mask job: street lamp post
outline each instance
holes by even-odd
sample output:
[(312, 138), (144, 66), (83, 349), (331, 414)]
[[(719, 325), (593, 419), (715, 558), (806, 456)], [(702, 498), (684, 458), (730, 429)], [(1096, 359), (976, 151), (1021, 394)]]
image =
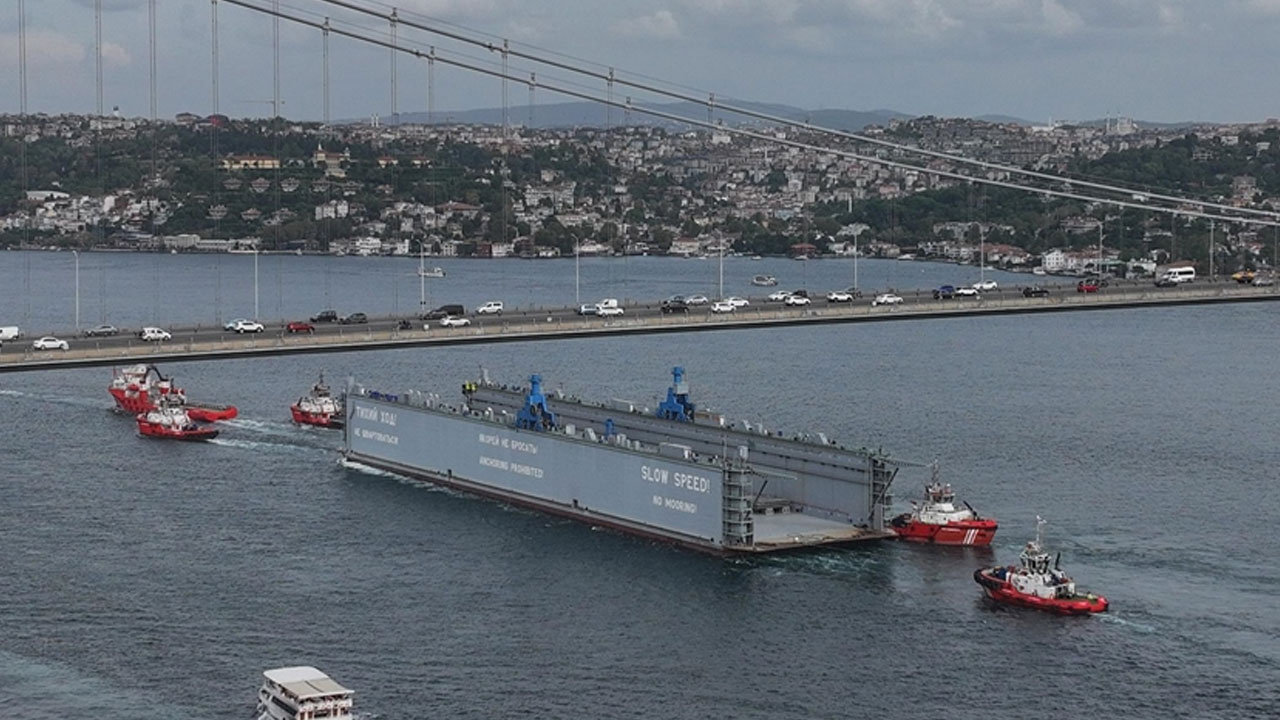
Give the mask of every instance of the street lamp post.
[(718, 299), (724, 299), (723, 284), (723, 270), (724, 248), (724, 241), (721, 237), (718, 242), (719, 246), (719, 264), (718, 287)]
[(858, 255), (857, 236), (856, 233), (853, 237), (853, 293), (857, 293), (858, 289)]
[(80, 284), (79, 255), (78, 250), (72, 250), (75, 262), (75, 327), (78, 332), (80, 329)]
[(580, 239), (575, 238), (575, 305), (580, 305), (580, 276), (579, 267), (580, 245)]
[(253, 255), (254, 257), (254, 313), (253, 317), (256, 322), (259, 317), (259, 273), (258, 262), (259, 250), (255, 246)]

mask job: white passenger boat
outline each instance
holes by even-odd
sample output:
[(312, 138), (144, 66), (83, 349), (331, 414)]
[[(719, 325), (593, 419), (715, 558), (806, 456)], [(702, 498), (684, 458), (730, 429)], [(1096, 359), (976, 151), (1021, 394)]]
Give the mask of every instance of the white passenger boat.
[(318, 669), (308, 666), (296, 666), (264, 671), (264, 683), (258, 694), (257, 720), (352, 720), (352, 691), (340, 685)]
[(420, 277), (435, 278), (443, 278), (446, 274), (443, 268), (437, 266), (428, 268), (422, 267), (418, 268), (418, 274)]
[(760, 286), (776, 286), (779, 282), (773, 275), (760, 275), (755, 275), (751, 282), (753, 285)]

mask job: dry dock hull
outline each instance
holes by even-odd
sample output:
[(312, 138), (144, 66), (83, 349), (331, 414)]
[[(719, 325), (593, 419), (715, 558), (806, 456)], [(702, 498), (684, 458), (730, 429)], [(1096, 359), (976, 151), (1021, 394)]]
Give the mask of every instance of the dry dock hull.
[(457, 476), (423, 471), (348, 451), (347, 459), (361, 464), (470, 494), (579, 521), (592, 526), (603, 527), (629, 535), (671, 544), (689, 549), (720, 556), (742, 556), (840, 546), (874, 540), (894, 538), (893, 532), (875, 531), (833, 522), (817, 526), (807, 523), (794, 523), (789, 526), (792, 530), (802, 530), (804, 534), (789, 535), (778, 532), (751, 545), (735, 546), (718, 545), (651, 526), (629, 522), (583, 508), (568, 507), (529, 496), (501, 491)]
[(838, 516), (803, 511), (793, 505), (757, 516), (750, 511), (753, 492), (749, 476), (721, 458), (709, 458), (667, 447), (659, 454), (622, 439), (520, 430), (493, 418), (352, 393), (348, 398), (345, 454), (350, 460), (470, 493), (713, 554), (752, 554), (844, 544), (888, 537), (893, 533), (866, 529)]

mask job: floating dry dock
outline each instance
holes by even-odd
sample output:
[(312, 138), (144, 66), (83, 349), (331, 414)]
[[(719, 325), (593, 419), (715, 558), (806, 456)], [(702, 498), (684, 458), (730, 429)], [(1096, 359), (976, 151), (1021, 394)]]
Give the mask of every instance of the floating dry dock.
[(757, 426), (727, 424), (722, 417), (696, 411), (680, 368), (674, 368), (674, 384), (657, 409), (640, 408), (625, 401), (594, 404), (558, 394), (546, 395), (536, 374), (527, 388), (505, 387), (485, 380), (464, 383), (462, 397), (452, 405), (431, 392), (385, 393), (354, 385), (348, 389), (344, 454), (350, 460), (465, 491), (716, 554), (756, 553), (839, 544), (893, 536), (884, 523), (891, 500), (889, 489), (900, 466), (920, 466), (872, 450), (841, 447), (820, 434), (786, 437)]

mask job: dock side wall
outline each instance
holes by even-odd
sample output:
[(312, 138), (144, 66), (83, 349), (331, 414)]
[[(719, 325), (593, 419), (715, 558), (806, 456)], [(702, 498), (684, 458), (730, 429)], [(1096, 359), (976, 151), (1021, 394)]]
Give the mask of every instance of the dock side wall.
[(497, 491), (518, 494), (701, 539), (720, 546), (722, 535), (722, 473), (718, 468), (549, 433), (522, 430), (477, 418), (352, 395), (348, 396), (347, 448), (353, 453), (444, 476), (456, 476)]

